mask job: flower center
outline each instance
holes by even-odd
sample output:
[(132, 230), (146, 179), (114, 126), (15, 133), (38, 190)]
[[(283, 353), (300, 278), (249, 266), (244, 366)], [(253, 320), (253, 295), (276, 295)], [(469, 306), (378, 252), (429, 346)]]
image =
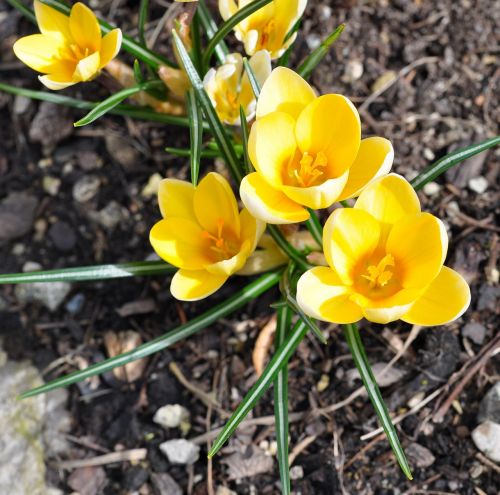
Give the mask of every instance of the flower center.
[(324, 169), (328, 164), (327, 158), (324, 152), (321, 151), (314, 155), (306, 151), (302, 155), (299, 160), (296, 155), (289, 163), (287, 172), (289, 177), (294, 185), (298, 185), (302, 187), (308, 187), (322, 183), (322, 177), (324, 174)]
[(85, 49), (81, 48), (79, 45), (75, 44), (71, 44), (70, 47), (71, 52), (74, 57), (79, 61), (87, 57), (90, 53), (89, 48), (85, 48)]
[(202, 231), (202, 236), (209, 241), (209, 248), (215, 256), (216, 261), (220, 261), (228, 259), (234, 256), (238, 250), (235, 242), (228, 238), (229, 236), (227, 232), (224, 232), (224, 219), (219, 218), (216, 223), (216, 233), (214, 234), (207, 231)]
[(261, 34), (256, 51), (259, 50), (269, 48), (267, 44), (274, 40), (275, 36), (275, 21), (271, 19), (264, 27), (261, 31)]
[(393, 269), (395, 265), (394, 257), (390, 254), (386, 254), (379, 262), (377, 265), (369, 265), (367, 268), (366, 273), (361, 275), (364, 279), (369, 280), (369, 288), (371, 289), (377, 287), (385, 287), (392, 278), (393, 276)]

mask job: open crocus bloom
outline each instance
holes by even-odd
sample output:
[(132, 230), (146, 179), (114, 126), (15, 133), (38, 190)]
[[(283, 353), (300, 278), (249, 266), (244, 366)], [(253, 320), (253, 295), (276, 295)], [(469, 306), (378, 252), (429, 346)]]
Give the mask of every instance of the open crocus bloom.
[(317, 97), (307, 82), (292, 70), (282, 67), (275, 68), (262, 88), (257, 105), (256, 120), (251, 129), (248, 145), (249, 156), (256, 171), (246, 176), (241, 183), (240, 195), (245, 205), (253, 215), (268, 223), (279, 224), (300, 222), (308, 219), (309, 215), (306, 207), (315, 209), (328, 207), (337, 201), (357, 196), (370, 181), (389, 172), (394, 155), (391, 143), (384, 138), (372, 137), (361, 140), (361, 126), (357, 110), (347, 98), (338, 94), (328, 94)]
[[(252, 55), (263, 48), (269, 52), (273, 60), (281, 56), (284, 52), (294, 41), (298, 34), (294, 33), (286, 40), (287, 35), (305, 10), (307, 0), (274, 0), (246, 18), (235, 27), (235, 32), (237, 39), (243, 42), (246, 53)], [(227, 20), (248, 4), (251, 0), (219, 0), (219, 10), (223, 19)]]
[(158, 195), (160, 210), (164, 218), (154, 225), (150, 232), (150, 241), (157, 254), (168, 263), (180, 268), (172, 278), (171, 291), (174, 297), (180, 300), (190, 301), (205, 298), (220, 288), (230, 276), (242, 268), (250, 255), (254, 250), (265, 228), (265, 224), (253, 218), (246, 208), (239, 212), (236, 199), (227, 181), (219, 174), (212, 172), (202, 179), (197, 187), (188, 182), (175, 179), (165, 179), (161, 182)]
[(93, 79), (106, 64), (116, 56), (121, 46), (122, 36), (120, 29), (114, 29), (102, 38), (99, 24), (93, 12), (81, 2), (73, 5), (69, 17), (46, 5), (39, 1), (34, 0), (34, 8), (36, 17), (41, 33), (23, 37), (14, 44), (13, 49), (16, 55), (20, 60), (31, 68), (46, 75), (39, 76), (40, 81), (48, 88), (54, 90), (59, 90), (80, 82)]
[(360, 195), (354, 208), (336, 209), (325, 224), (323, 240), (324, 253), (329, 267), (316, 267), (303, 274), (298, 283), (297, 300), (300, 306), (308, 315), (321, 320), (337, 323), (353, 323), (364, 317), (371, 321), (384, 324), (399, 319), (414, 324), (426, 326), (445, 324), (461, 316), (470, 304), (470, 289), (460, 274), (443, 265), (447, 250), (448, 241), (445, 229), (441, 221), (429, 213), (422, 213), (417, 195), (408, 182), (400, 176), (391, 174), (371, 183)]
[[(220, 119), (225, 123), (232, 125), (240, 124), (240, 105), (244, 109), (247, 120), (251, 120), (255, 115), (256, 99), (247, 74), (244, 69), (242, 56), (237, 53), (227, 55), (225, 63), (217, 69), (211, 68), (205, 76), (203, 84), (215, 108)], [(250, 58), (249, 63), (258, 83), (262, 86), (271, 73), (271, 62), (269, 54), (265, 49), (257, 52)]]

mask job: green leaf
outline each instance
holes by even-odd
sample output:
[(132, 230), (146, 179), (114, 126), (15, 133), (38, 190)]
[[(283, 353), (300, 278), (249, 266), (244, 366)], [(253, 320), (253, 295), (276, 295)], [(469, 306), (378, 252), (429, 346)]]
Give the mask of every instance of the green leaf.
[(177, 32), (173, 29), (173, 39), (184, 68), (189, 78), (196, 95), (197, 99), (203, 110), (218, 146), (221, 151), (225, 161), (237, 184), (241, 182), (243, 175), (239, 161), (233, 146), (213, 106), (211, 101), (204, 88), (201, 80)]
[[(290, 495), (290, 484), (288, 452), (288, 438), (289, 434), (288, 411), (288, 374), (287, 363), (286, 361), (278, 373), (274, 381), (274, 409), (277, 445), (277, 454), (283, 495)], [(279, 309), (277, 313), (277, 326), (275, 336), (275, 349), (280, 348), (284, 343), (291, 324), (291, 312), (286, 306)]]
[(343, 325), (345, 335), (354, 361), (362, 379), (364, 385), (394, 453), (402, 470), (409, 479), (413, 479), (410, 468), (403, 449), (398, 438), (397, 433), (383, 399), (372, 371), (356, 324)]
[(268, 224), (267, 228), (270, 234), (273, 238), (281, 250), (285, 252), (289, 258), (295, 262), (301, 269), (306, 270), (312, 267), (305, 259), (300, 252), (293, 247), (287, 240), (282, 233), (278, 226), (274, 225)]
[(141, 69), (139, 60), (135, 59), (133, 64), (134, 78), (137, 84), (141, 84), (145, 81), (144, 80)]
[(191, 177), (191, 181), (194, 186), (196, 186), (198, 182), (203, 134), (202, 119), (201, 110), (197, 104), (196, 96), (193, 89), (190, 89), (187, 94), (187, 101), (188, 113), (190, 121), (190, 155)]
[[(135, 57), (147, 64), (156, 71), (158, 70), (161, 65), (165, 65), (175, 67), (173, 63), (161, 55), (151, 50), (137, 42), (129, 36), (123, 35), (122, 44), (122, 49), (126, 51)], [(62, 1), (60, 0), (42, 0), (43, 3), (54, 8), (65, 15), (69, 16), (71, 8)], [(103, 35), (104, 35), (116, 28), (116, 27), (102, 20), (98, 19)], [(7, 1), (12, 2), (12, 0)]]
[[(206, 34), (207, 39), (212, 39), (218, 29), (217, 25), (206, 5), (204, 0), (199, 0), (197, 12), (199, 13), (200, 21)], [(225, 63), (226, 57), (229, 53), (229, 50), (224, 40), (220, 40), (215, 49), (215, 55), (221, 64)]]
[[(166, 147), (165, 150), (166, 152), (177, 156), (184, 157), (190, 157), (191, 153), (190, 149)], [(222, 156), (221, 152), (217, 150), (203, 149), (200, 152), (200, 158), (216, 158)]]
[(278, 348), (262, 374), (251, 388), (215, 440), (213, 445), (208, 455), (210, 459), (219, 451), (222, 446), (231, 436), (239, 424), (246, 416), (250, 411), (258, 400), (265, 392), (276, 377), (279, 371), (288, 361), (290, 357), (304, 337), (307, 332), (307, 327), (302, 321), (298, 321), (290, 333), (286, 338), (282, 346)]
[(192, 43), (191, 56), (195, 67), (197, 71), (201, 71), (202, 55), (202, 51), (200, 31), (200, 20), (197, 8), (193, 16), (190, 28), (191, 38)]
[(112, 95), (96, 105), (90, 112), (81, 119), (74, 123), (75, 128), (87, 125), (93, 122), (102, 116), (109, 112), (127, 98), (154, 86), (163, 85), (163, 83), (156, 81), (145, 82), (122, 90)]
[(36, 24), (37, 23), (36, 18), (36, 17), (33, 12), (22, 3), (20, 1), (16, 0), (7, 0), (8, 3), (20, 12), (27, 18), (32, 22)]
[(259, 296), (279, 282), (280, 272), (271, 272), (260, 277), (226, 300), (205, 313), (151, 341), (141, 345), (133, 350), (94, 364), (82, 370), (71, 373), (21, 394), (20, 398), (25, 398), (48, 392), (55, 389), (65, 387), (90, 377), (107, 372), (115, 368), (143, 358), (160, 351), (196, 333), (230, 314)]
[(482, 142), (458, 149), (448, 154), (429, 166), (410, 182), (416, 191), (417, 190), (421, 189), (424, 185), (436, 178), (450, 168), (471, 157), (488, 149), (500, 144), (500, 136), (496, 136)]
[(240, 121), (242, 137), (243, 145), (243, 157), (244, 161), (245, 171), (248, 174), (254, 172), (253, 167), (250, 160), (248, 152), (248, 143), (249, 129), (247, 119), (245, 113), (245, 111), (240, 104)]
[(321, 248), (323, 244), (323, 228), (315, 211), (309, 208), (308, 209), (310, 215), (309, 219), (306, 221), (306, 225), (309, 231), (314, 239)]
[(43, 282), (55, 282), (59, 281), (76, 282), (119, 278), (173, 273), (178, 269), (161, 260), (152, 261), (130, 262), (126, 263), (98, 265), (41, 271), (26, 272), (0, 275), (0, 284), (13, 284)]
[(280, 290), (287, 304), (300, 318), (314, 334), (319, 339), (322, 344), (327, 344), (327, 340), (312, 318), (305, 314), (298, 304), (295, 296), (296, 292), (296, 284), (292, 284), (291, 280), (294, 275), (295, 269), (295, 265), (292, 261), (283, 273), (280, 283)]
[(255, 12), (271, 2), (273, 0), (254, 0), (246, 5), (223, 23), (219, 29), (212, 37), (205, 50), (203, 61), (203, 67), (209, 67), (212, 54), (219, 43), (235, 26)]
[(336, 40), (340, 35), (345, 28), (345, 24), (343, 22), (304, 60), (297, 70), (298, 74), (302, 76), (302, 77), (307, 80), (316, 67), (328, 52), (330, 47)]
[[(21, 88), (2, 83), (0, 83), (0, 91), (4, 91), (8, 93), (27, 97), (32, 99), (46, 101), (56, 104), (84, 110), (90, 110), (96, 107), (99, 103), (90, 102), (58, 94), (55, 92), (40, 91)], [(189, 127), (189, 118), (155, 112), (149, 108), (129, 105), (120, 104), (108, 112), (115, 115), (126, 116), (142, 120), (153, 121), (176, 126)], [(208, 125), (204, 124), (204, 129), (209, 130)]]
[(149, 0), (140, 0), (139, 16), (138, 21), (138, 27), (139, 39), (143, 46), (147, 47), (145, 36), (145, 25), (147, 21), (149, 4)]
[(250, 84), (251, 84), (252, 90), (256, 98), (258, 99), (261, 89), (260, 85), (249, 63), (249, 62), (246, 57), (244, 59), (243, 57), (243, 62), (244, 68), (248, 76)]

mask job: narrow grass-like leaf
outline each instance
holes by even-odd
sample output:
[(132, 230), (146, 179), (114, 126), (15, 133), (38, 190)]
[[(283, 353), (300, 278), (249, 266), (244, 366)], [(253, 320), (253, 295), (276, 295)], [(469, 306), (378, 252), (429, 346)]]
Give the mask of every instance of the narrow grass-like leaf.
[(322, 344), (327, 344), (327, 340), (312, 318), (305, 314), (298, 304), (296, 297), (296, 284), (292, 283), (292, 279), (295, 271), (295, 263), (292, 262), (284, 272), (280, 281), (280, 290), (287, 304), (300, 318), (314, 334), (319, 339)]
[(220, 26), (219, 30), (214, 34), (205, 50), (203, 60), (203, 66), (208, 67), (210, 63), (210, 59), (216, 47), (223, 38), (238, 24), (255, 12), (271, 2), (273, 0), (254, 0), (238, 11)]
[(32, 22), (36, 24), (36, 18), (33, 12), (33, 11), (28, 8), (21, 2), (17, 0), (6, 0), (9, 4), (20, 12), (28, 19)]
[(416, 191), (417, 190), (421, 189), (424, 185), (436, 178), (450, 168), (471, 157), (488, 149), (500, 144), (500, 136), (496, 136), (482, 142), (458, 149), (448, 154), (429, 166), (410, 182)]
[[(278, 373), (274, 381), (274, 408), (277, 448), (277, 454), (283, 495), (290, 495), (290, 484), (288, 450), (289, 425), (288, 420), (288, 367), (286, 362)], [(287, 306), (278, 309), (277, 314), (277, 324), (275, 336), (275, 348), (278, 349), (284, 344), (286, 337), (290, 329), (291, 321), (291, 312)]]
[(115, 93), (99, 103), (86, 115), (81, 119), (74, 123), (75, 128), (87, 125), (93, 122), (102, 116), (109, 112), (127, 98), (142, 91), (146, 91), (146, 90), (163, 83), (157, 81), (149, 81), (124, 89)]
[(247, 119), (243, 108), (240, 104), (240, 120), (241, 130), (243, 145), (243, 157), (244, 161), (245, 171), (248, 174), (253, 172), (253, 167), (250, 160), (248, 152), (248, 143), (249, 129)]
[[(122, 44), (122, 49), (133, 55), (135, 57), (147, 64), (156, 71), (161, 65), (165, 65), (175, 67), (175, 64), (163, 56), (147, 48), (128, 36), (123, 35)], [(62, 1), (60, 0), (40, 0), (45, 4), (54, 8), (65, 15), (69, 16), (71, 8)], [(106, 34), (110, 31), (116, 28), (116, 27), (102, 20), (98, 19), (103, 34)], [(12, 0), (7, 1), (12, 2)], [(25, 12), (22, 13), (26, 15)]]
[(309, 231), (314, 239), (320, 247), (322, 247), (323, 239), (322, 240), (323, 234), (323, 228), (315, 211), (309, 208), (308, 209), (310, 214), (310, 218), (306, 221), (306, 225)]
[[(54, 92), (40, 91), (17, 87), (2, 83), (0, 83), (0, 91), (4, 91), (8, 93), (27, 97), (32, 99), (50, 102), (56, 104), (84, 110), (91, 110), (97, 106), (100, 102), (90, 102), (58, 94)], [(185, 117), (171, 115), (156, 112), (148, 108), (121, 104), (109, 111), (110, 114), (124, 116), (144, 120), (185, 127), (189, 127), (189, 119)], [(209, 130), (208, 125), (204, 123), (204, 129)]]
[(20, 398), (27, 398), (59, 388), (65, 387), (93, 376), (98, 375), (160, 351), (192, 335), (223, 318), (240, 308), (259, 296), (267, 290), (278, 283), (280, 276), (280, 272), (271, 272), (260, 277), (223, 302), (217, 305), (205, 313), (151, 341), (141, 345), (130, 351), (92, 365), (82, 370), (63, 376), (48, 383), (21, 394)]
[(189, 78), (196, 95), (197, 99), (203, 110), (218, 146), (222, 152), (225, 162), (238, 185), (243, 177), (243, 171), (233, 146), (214, 108), (210, 99), (203, 86), (201, 79), (192, 62), (177, 32), (173, 29), (172, 33), (174, 42), (185, 70)]
[(340, 36), (346, 25), (342, 23), (324, 40), (321, 43), (302, 63), (297, 70), (298, 74), (302, 76), (302, 77), (307, 80), (316, 67), (328, 52), (330, 47), (336, 40)]
[[(191, 153), (189, 149), (166, 147), (165, 150), (166, 152), (177, 156), (184, 157), (190, 157)], [(200, 152), (200, 158), (213, 158), (222, 157), (222, 153), (218, 150), (202, 149)]]
[(198, 72), (201, 72), (202, 56), (201, 36), (200, 29), (200, 20), (197, 8), (193, 16), (190, 28), (192, 46), (191, 53), (192, 60), (195, 67)]
[(197, 186), (199, 176), (201, 152), (203, 132), (202, 121), (202, 116), (200, 107), (197, 104), (196, 96), (193, 89), (190, 89), (187, 94), (187, 101), (188, 113), (190, 121), (190, 155), (191, 177), (191, 181), (194, 186)]
[(286, 338), (282, 346), (278, 348), (262, 374), (251, 388), (226, 424), (221, 432), (215, 440), (208, 455), (209, 458), (213, 457), (220, 449), (225, 442), (229, 439), (239, 424), (246, 416), (250, 411), (258, 400), (265, 392), (273, 381), (281, 368), (287, 363), (290, 357), (304, 337), (307, 332), (307, 327), (300, 319)]
[(247, 58), (243, 58), (243, 62), (244, 68), (248, 76), (250, 84), (251, 84), (252, 90), (256, 98), (258, 99), (261, 89), (260, 85), (253, 71)]
[(141, 276), (173, 273), (178, 269), (161, 260), (155, 260), (153, 261), (147, 261), (110, 264), (76, 267), (61, 269), (5, 274), (0, 274), (0, 285), (5, 284), (15, 284), (41, 282), (56, 282), (60, 281), (73, 282), (77, 282)]
[(133, 66), (134, 78), (134, 79), (137, 84), (141, 84), (145, 82), (142, 73), (139, 60), (135, 58)]
[[(197, 12), (199, 13), (200, 21), (202, 25), (208, 39), (212, 39), (218, 29), (217, 25), (206, 5), (204, 0), (199, 0)], [(215, 55), (220, 63), (223, 64), (225, 61), (227, 54), (229, 54), (229, 50), (224, 40), (220, 40), (215, 49)]]
[(353, 359), (362, 379), (364, 385), (394, 453), (402, 470), (409, 479), (413, 479), (410, 468), (403, 449), (398, 438), (397, 433), (383, 399), (372, 371), (356, 324), (343, 325), (345, 334)]
[(143, 46), (147, 47), (145, 36), (145, 25), (147, 21), (148, 15), (149, 4), (149, 0), (140, 0), (139, 14), (138, 21), (138, 31), (139, 39)]
[(269, 224), (267, 228), (270, 234), (273, 238), (281, 250), (285, 252), (291, 260), (295, 262), (297, 266), (304, 270), (306, 270), (312, 267), (305, 259), (300, 252), (291, 245), (284, 236), (278, 226)]

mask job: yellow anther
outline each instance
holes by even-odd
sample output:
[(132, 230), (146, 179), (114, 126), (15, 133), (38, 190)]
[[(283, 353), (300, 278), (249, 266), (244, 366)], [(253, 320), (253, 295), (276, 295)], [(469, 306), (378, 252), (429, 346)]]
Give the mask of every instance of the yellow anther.
[(296, 179), (300, 186), (304, 187), (308, 187), (312, 185), (323, 175), (323, 171), (318, 169), (327, 166), (327, 156), (321, 151), (314, 156), (307, 152), (304, 152), (299, 162), (299, 167), (293, 169), (293, 177)]
[(391, 254), (388, 254), (382, 258), (377, 265), (372, 265), (368, 266), (367, 270), (367, 274), (364, 274), (361, 276), (370, 282), (370, 288), (373, 288), (377, 286), (384, 287), (392, 279), (393, 273), (388, 267), (394, 267), (395, 263), (394, 258)]

